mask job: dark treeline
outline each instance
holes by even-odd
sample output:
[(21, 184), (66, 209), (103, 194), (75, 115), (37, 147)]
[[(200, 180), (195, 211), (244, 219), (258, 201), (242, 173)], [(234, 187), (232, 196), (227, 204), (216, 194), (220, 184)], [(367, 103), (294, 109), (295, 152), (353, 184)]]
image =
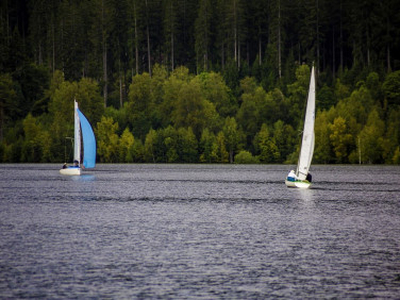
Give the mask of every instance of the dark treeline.
[(296, 162), (311, 64), (315, 64), (318, 72), (315, 163), (400, 163), (400, 5), (398, 0), (378, 1), (276, 0), (40, 0), (3, 0), (0, 6), (0, 162), (60, 162), (71, 158), (71, 145), (67, 138), (73, 134), (73, 98), (77, 100), (95, 129), (98, 145), (98, 161), (105, 162), (223, 162), (271, 163)]

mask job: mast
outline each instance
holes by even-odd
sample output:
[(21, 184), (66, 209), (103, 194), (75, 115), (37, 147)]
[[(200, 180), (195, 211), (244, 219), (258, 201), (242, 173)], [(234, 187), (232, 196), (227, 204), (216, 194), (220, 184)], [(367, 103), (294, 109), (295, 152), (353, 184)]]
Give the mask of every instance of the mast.
[(315, 108), (315, 69), (314, 64), (312, 67), (309, 88), (304, 126), (301, 147), (300, 153), (299, 160), (296, 172), (297, 177), (301, 180), (305, 180), (307, 176), (311, 163), (313, 155), (314, 149), (314, 138)]
[(80, 122), (78, 112), (78, 104), (76, 100), (74, 100), (74, 160), (77, 160), (79, 163), (80, 165), (81, 155), (81, 137)]

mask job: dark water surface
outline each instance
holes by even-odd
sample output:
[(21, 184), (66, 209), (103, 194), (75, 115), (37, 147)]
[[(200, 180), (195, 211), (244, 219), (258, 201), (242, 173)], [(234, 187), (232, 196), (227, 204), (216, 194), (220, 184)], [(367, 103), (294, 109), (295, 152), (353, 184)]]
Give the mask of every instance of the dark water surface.
[(22, 298), (71, 299), (75, 298), (150, 299), (243, 299), (286, 298), (296, 299), (313, 298), (361, 298), (400, 299), (400, 166), (313, 166), (314, 186), (309, 190), (287, 189), (283, 182), (290, 166), (172, 165), (101, 165), (79, 177), (61, 176), (58, 172), (59, 165), (0, 165), (0, 295), (1, 299)]

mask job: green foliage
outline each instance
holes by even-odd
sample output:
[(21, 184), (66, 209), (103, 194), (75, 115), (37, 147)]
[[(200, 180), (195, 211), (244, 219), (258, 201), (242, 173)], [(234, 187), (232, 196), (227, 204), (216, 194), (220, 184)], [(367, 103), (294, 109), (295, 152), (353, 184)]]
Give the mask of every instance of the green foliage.
[(45, 90), (49, 88), (49, 83), (50, 79), (46, 67), (34, 64), (24, 65), (24, 66), (13, 73), (13, 77), (14, 81), (18, 82), (21, 92), (18, 96), (18, 104), (20, 111), (20, 116), (24, 117), (30, 112), (36, 115), (44, 113), (46, 109), (45, 98)]
[(104, 114), (104, 109), (103, 100), (100, 94), (100, 90), (98, 85), (96, 81), (92, 79), (88, 78), (82, 78), (78, 83), (77, 89), (76, 93), (75, 98), (79, 104), (80, 109), (85, 115), (92, 124), (99, 122)]
[[(289, 101), (289, 115), (292, 122), (296, 120), (300, 120), (304, 113), (307, 100), (309, 82), (310, 74), (310, 69), (307, 65), (303, 65), (298, 67), (296, 71), (296, 81), (292, 84), (288, 85)], [(299, 124), (292, 123), (292, 125), (296, 127)]]
[(40, 127), (37, 123), (37, 121), (31, 114), (27, 114), (29, 115), (24, 119), (23, 124), (24, 131), (25, 135), (25, 138), (22, 150), (22, 154), (21, 158), (22, 162), (40, 162), (41, 153), (40, 144)]
[[(152, 74), (144, 73), (133, 75), (122, 108), (105, 107), (98, 82), (85, 76), (75, 81), (65, 80), (64, 73), (55, 70), (48, 86), (42, 67), (29, 66), (17, 74), (0, 74), (1, 139), (0, 148), (0, 162), (61, 162), (64, 158), (66, 138), (73, 135), (73, 99), (77, 100), (82, 111), (94, 126), (98, 145), (98, 160), (105, 163), (122, 162), (177, 163), (297, 163), (300, 143), (300, 130), (302, 125), (307, 94), (310, 69), (307, 65), (296, 66), (294, 61), (287, 69), (296, 70), (295, 77), (285, 85), (287, 79), (277, 82), (274, 77), (277, 70), (267, 72), (260, 67), (262, 74), (275, 74), (270, 78), (261, 82), (250, 76), (241, 77), (236, 64), (231, 62), (227, 64), (228, 70), (220, 73), (213, 71), (192, 75), (187, 67), (178, 67), (169, 73), (164, 65), (155, 65)], [(330, 78), (329, 83), (325, 72), (318, 80), (325, 80), (318, 86), (315, 134), (316, 138), (314, 163), (399, 163), (400, 119), (397, 82), (400, 77), (398, 71), (386, 75), (356, 66), (363, 72), (355, 76), (354, 72), (340, 78)], [(35, 73), (43, 82), (39, 88), (27, 83)], [(22, 108), (26, 91), (33, 93)]]
[(335, 89), (335, 94), (336, 100), (342, 100), (350, 96), (351, 92), (349, 87), (346, 85), (342, 83), (340, 79), (338, 79), (336, 80)]
[(200, 158), (200, 162), (205, 163), (212, 163), (217, 161), (218, 157), (216, 156), (217, 154), (217, 143), (216, 136), (206, 128), (202, 133), (202, 134), (199, 145), (200, 153), (201, 153)]
[(121, 162), (125, 162), (130, 163), (134, 162), (134, 157), (135, 157), (133, 149), (133, 145), (135, 141), (134, 137), (127, 127), (125, 128), (118, 142), (118, 157), (119, 155), (118, 161)]
[(133, 145), (132, 152), (133, 158), (133, 162), (138, 163), (145, 162), (145, 152), (143, 143), (140, 140), (136, 139)]
[(157, 145), (158, 150), (163, 149), (163, 154), (161, 158), (162, 159), (157, 159), (158, 162), (159, 160), (163, 162), (174, 163), (178, 162), (179, 158), (178, 151), (179, 151), (178, 138), (178, 134), (176, 130), (171, 126), (169, 126), (163, 130), (159, 130), (157, 133), (161, 136), (162, 136), (163, 141), (162, 145)]
[(157, 106), (163, 101), (164, 91), (164, 86), (165, 82), (168, 78), (168, 73), (165, 67), (161, 65), (157, 64), (156, 64), (153, 69), (151, 80), (151, 89), (154, 101)]
[(257, 134), (254, 140), (256, 152), (261, 163), (271, 163), (278, 162), (280, 158), (280, 154), (277, 146), (273, 137), (271, 137), (270, 132), (266, 124), (263, 124), (260, 131)]
[(379, 76), (378, 73), (374, 72), (370, 72), (372, 73), (369, 73), (367, 78), (366, 81), (366, 86), (370, 92), (374, 102), (381, 101), (383, 100), (383, 96), (382, 85), (380, 82)]
[(280, 152), (279, 157), (279, 162), (285, 162), (288, 160), (288, 156), (293, 153), (293, 152), (299, 144), (298, 136), (291, 125), (285, 124), (282, 120), (278, 120), (273, 126), (273, 138), (276, 146)]
[(396, 164), (400, 164), (400, 147), (397, 147), (393, 156), (392, 161), (391, 163)]
[(19, 109), (18, 109), (16, 93), (13, 87), (13, 83), (12, 78), (10, 74), (0, 74), (0, 143), (3, 139), (4, 127), (11, 126), (11, 122), (13, 118), (17, 113)]
[(213, 157), (215, 157), (215, 162), (218, 163), (227, 163), (229, 158), (229, 154), (227, 150), (226, 149), (226, 140), (224, 134), (221, 132), (220, 131), (216, 137), (216, 142), (211, 155)]
[(139, 138), (143, 139), (149, 130), (152, 127), (153, 119), (152, 120), (154, 109), (154, 96), (152, 92), (152, 87), (150, 75), (148, 73), (144, 73), (140, 75), (135, 75), (132, 80), (129, 91), (128, 101), (125, 105), (128, 118), (128, 122), (132, 125), (132, 131), (137, 134)]
[(163, 127), (166, 127), (171, 124), (172, 120), (171, 119), (172, 112), (175, 108), (176, 103), (175, 103), (178, 96), (183, 85), (188, 83), (193, 77), (189, 74), (189, 70), (185, 67), (181, 67), (176, 69), (170, 74), (169, 78), (165, 82), (163, 88), (163, 101), (160, 106), (160, 113), (162, 121)]
[(217, 113), (224, 118), (228, 116), (233, 116), (236, 112), (237, 108), (237, 104), (230, 90), (227, 86), (221, 74), (213, 72), (207, 73), (204, 72), (197, 76), (199, 77), (201, 84), (201, 90), (204, 98), (208, 100), (215, 105)]
[(186, 163), (194, 163), (198, 161), (198, 143), (196, 137), (191, 128), (190, 126), (188, 129), (184, 128), (179, 128), (177, 134), (178, 132), (178, 148), (179, 162)]
[(220, 118), (213, 104), (204, 98), (201, 92), (200, 82), (196, 77), (189, 82), (182, 84), (176, 98), (171, 115), (171, 120), (175, 127), (182, 127), (187, 128), (192, 127), (193, 131), (197, 137), (201, 136), (201, 132), (206, 128), (212, 130), (216, 130)]
[[(118, 123), (115, 123), (113, 119), (109, 117), (102, 117), (100, 122), (98, 123), (96, 128), (95, 133), (97, 140), (97, 150), (98, 158), (100, 162), (109, 162), (113, 163), (118, 162), (119, 156), (118, 149), (119, 151), (119, 138), (117, 134), (118, 127)], [(126, 145), (128, 141), (122, 141), (122, 145)], [(128, 138), (126, 135), (124, 138)]]
[(242, 103), (236, 117), (237, 120), (241, 126), (242, 130), (245, 132), (246, 136), (247, 143), (251, 143), (251, 142), (260, 126), (260, 121), (257, 115), (258, 113), (256, 102), (254, 99), (254, 95), (246, 93), (242, 95)]
[(259, 163), (259, 162), (258, 158), (253, 156), (250, 152), (245, 150), (241, 150), (238, 154), (235, 155), (235, 163), (238, 164), (255, 164)]
[[(400, 102), (400, 51), (398, 2), (386, 1), (378, 5), (353, 1), (347, 3), (302, 1), (234, 1), (188, 0), (182, 5), (177, 0), (155, 1), (92, 1), (36, 1), (31, 5), (21, 5), (21, 1), (6, 1), (1, 5), (0, 31), (0, 161), (59, 161), (63, 158), (65, 137), (73, 134), (72, 112), (73, 98), (78, 101), (81, 109), (92, 124), (101, 123), (102, 117), (112, 118), (119, 126), (114, 133), (118, 151), (110, 156), (101, 156), (103, 161), (166, 162), (200, 161), (205, 162), (224, 161), (224, 146), (231, 162), (238, 151), (244, 149), (254, 154), (260, 152), (258, 140), (263, 123), (268, 128), (269, 141), (278, 148), (265, 156), (265, 161), (283, 162), (296, 159), (308, 87), (310, 65), (314, 62), (317, 68), (317, 100), (315, 161), (323, 163), (340, 162), (357, 162), (360, 151), (364, 162), (395, 163), (398, 159), (399, 136), (398, 109)], [(235, 119), (240, 143), (235, 143), (226, 123), (227, 117)], [(30, 124), (37, 129), (36, 137), (28, 143), (22, 123)], [(358, 138), (369, 140), (367, 150), (358, 144)], [(377, 126), (382, 126), (381, 138), (377, 136)]]
[(396, 71), (388, 75), (386, 79), (383, 84), (383, 91), (388, 102), (388, 104), (400, 105), (400, 71)]
[(50, 99), (48, 106), (48, 116), (42, 121), (52, 128), (52, 149), (54, 160), (58, 160), (65, 159), (64, 155), (65, 149), (65, 137), (73, 137), (74, 127), (74, 110), (74, 98), (78, 102), (80, 110), (85, 114), (91, 124), (95, 124), (100, 121), (104, 113), (104, 109), (98, 85), (93, 79), (83, 78), (78, 82), (73, 82), (65, 81), (62, 72), (56, 72), (53, 76), (49, 90), (46, 93)]
[(348, 158), (349, 148), (353, 140), (353, 136), (349, 133), (347, 125), (345, 119), (341, 117), (337, 117), (334, 121), (330, 126), (329, 129), (331, 133), (329, 137), (332, 144), (335, 156), (338, 163), (344, 163), (348, 162)]
[(245, 92), (241, 95), (242, 103), (238, 111), (236, 118), (239, 124), (241, 124), (242, 129), (246, 134), (246, 139), (248, 144), (251, 144), (252, 140), (253, 140), (255, 135), (259, 130), (262, 124), (270, 120), (266, 115), (271, 112), (268, 106), (274, 102), (268, 98), (267, 94), (262, 87), (258, 86), (251, 80), (244, 80), (241, 87)]
[(396, 108), (398, 109), (393, 109), (388, 112), (387, 128), (384, 141), (382, 146), (383, 148), (383, 153), (382, 153), (385, 163), (392, 164), (398, 164), (398, 146), (400, 142), (400, 109)]
[(335, 105), (335, 98), (333, 89), (329, 87), (326, 85), (324, 85), (317, 93), (316, 100), (317, 98), (317, 102), (316, 105), (319, 109), (324, 110), (326, 110)]
[(239, 147), (240, 139), (240, 133), (238, 130), (237, 124), (235, 118), (231, 117), (227, 117), (225, 120), (225, 123), (222, 131), (225, 137), (226, 141), (226, 146), (229, 153), (229, 163), (233, 163), (234, 156), (236, 151)]
[(146, 136), (145, 140), (144, 149), (144, 159), (146, 162), (150, 162), (155, 163), (156, 161), (156, 144), (157, 134), (155, 130), (151, 129)]
[(358, 145), (361, 156), (362, 162), (369, 163), (382, 163), (382, 149), (384, 134), (384, 124), (383, 120), (381, 120), (377, 111), (374, 110), (369, 114), (367, 123), (362, 130), (359, 135), (359, 145)]
[(327, 111), (319, 111), (315, 121), (315, 140), (318, 141), (315, 145), (313, 161), (317, 163), (330, 163), (332, 159), (332, 153), (330, 137), (331, 133), (331, 127), (329, 126), (332, 120), (329, 119), (329, 115)]

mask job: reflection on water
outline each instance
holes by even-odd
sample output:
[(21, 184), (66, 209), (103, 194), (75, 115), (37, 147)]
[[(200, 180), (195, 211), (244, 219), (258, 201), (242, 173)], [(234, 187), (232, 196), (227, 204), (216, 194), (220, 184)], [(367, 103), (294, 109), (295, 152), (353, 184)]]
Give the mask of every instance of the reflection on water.
[(315, 190), (312, 189), (314, 188), (311, 188), (307, 189), (295, 189), (294, 193), (298, 193), (299, 197), (303, 202), (303, 204), (305, 204), (309, 205), (314, 204), (315, 196)]
[(77, 181), (94, 181), (96, 179), (95, 175), (81, 174), (83, 175), (77, 176), (69, 176), (72, 180)]
[(171, 165), (102, 165), (79, 176), (61, 176), (56, 165), (0, 165), (0, 298), (159, 298), (248, 299), (281, 298), (397, 298), (400, 292), (400, 189), (391, 183), (400, 180), (400, 167), (383, 167), (319, 166), (313, 167), (313, 188), (308, 190), (288, 189), (283, 180), (291, 166)]

